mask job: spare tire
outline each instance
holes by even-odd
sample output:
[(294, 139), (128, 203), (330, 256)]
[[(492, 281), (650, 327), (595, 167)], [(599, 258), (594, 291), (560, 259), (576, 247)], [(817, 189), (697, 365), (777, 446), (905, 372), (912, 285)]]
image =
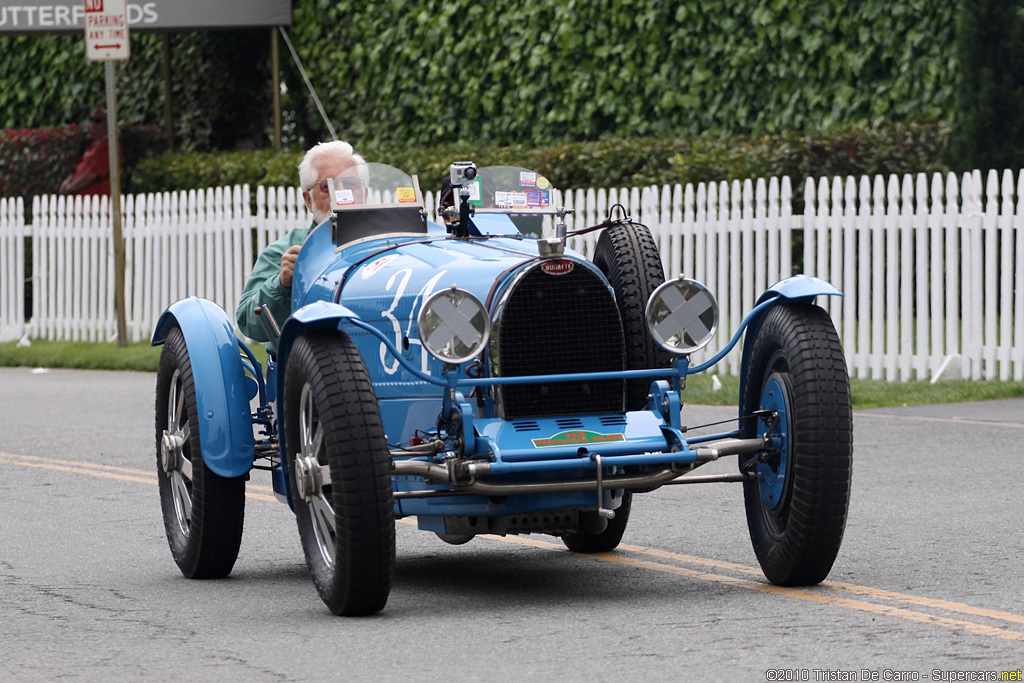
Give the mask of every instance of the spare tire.
[[(623, 328), (626, 358), (626, 369), (642, 369), (670, 366), (671, 356), (656, 344), (648, 331), (645, 318), (645, 308), (650, 295), (665, 279), (658, 247), (648, 228), (640, 224), (623, 222), (603, 230), (598, 238), (593, 261), (608, 279), (615, 293)], [(651, 379), (633, 379), (626, 382), (626, 410), (640, 410), (647, 406)]]

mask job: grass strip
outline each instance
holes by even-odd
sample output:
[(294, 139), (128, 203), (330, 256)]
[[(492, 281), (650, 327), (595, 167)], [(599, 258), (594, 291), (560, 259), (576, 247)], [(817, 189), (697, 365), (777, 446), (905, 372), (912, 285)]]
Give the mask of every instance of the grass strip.
[[(161, 348), (142, 342), (120, 347), (113, 343), (73, 342), (59, 342), (38, 340), (20, 348), (15, 342), (0, 344), (0, 366), (62, 368), (156, 372)], [(933, 385), (927, 381), (891, 382), (853, 378), (851, 385), (854, 409), (976, 401), (1024, 397), (1024, 382), (978, 381), (946, 381)], [(716, 390), (714, 380), (709, 373), (688, 377), (684, 399), (688, 404), (734, 406), (738, 403), (739, 377), (719, 376), (720, 388)], [(262, 344), (254, 344), (251, 348), (261, 363), (265, 363), (265, 352)]]

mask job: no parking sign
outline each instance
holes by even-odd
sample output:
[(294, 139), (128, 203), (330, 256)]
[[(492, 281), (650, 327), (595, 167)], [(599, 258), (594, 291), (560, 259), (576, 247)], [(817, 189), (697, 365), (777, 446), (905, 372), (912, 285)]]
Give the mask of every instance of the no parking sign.
[(126, 0), (85, 0), (85, 23), (86, 55), (89, 60), (96, 61), (121, 60), (128, 59), (130, 51), (129, 30), (126, 12)]

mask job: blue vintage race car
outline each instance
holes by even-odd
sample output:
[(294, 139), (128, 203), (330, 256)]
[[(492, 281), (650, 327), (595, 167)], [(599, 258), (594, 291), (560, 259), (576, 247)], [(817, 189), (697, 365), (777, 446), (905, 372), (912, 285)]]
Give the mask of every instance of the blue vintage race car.
[[(234, 331), (230, 316), (210, 301), (190, 297), (168, 307), (155, 328), (153, 345), (163, 344), (157, 383), (156, 424), (157, 463), (164, 520), (172, 555), (185, 576), (199, 578), (227, 576), (236, 560), (242, 532), (245, 485), (251, 468), (270, 470), (275, 494), (295, 512), (308, 567), (322, 599), (335, 614), (356, 615), (379, 612), (388, 598), (395, 559), (395, 518), (416, 517), (419, 527), (457, 545), (479, 534), (551, 533), (576, 552), (608, 552), (618, 545), (629, 520), (631, 496), (673, 483), (741, 481), (752, 544), (768, 581), (782, 585), (812, 585), (827, 577), (840, 547), (848, 508), (852, 459), (852, 412), (843, 350), (830, 318), (812, 299), (841, 293), (824, 281), (798, 274), (764, 291), (727, 347), (708, 361), (692, 367), (689, 356), (711, 341), (719, 323), (716, 299), (703, 284), (682, 277), (665, 282), (658, 249), (647, 228), (622, 217), (602, 222), (593, 261), (566, 247), (564, 216), (546, 177), (530, 170), (459, 162), (450, 167), (456, 203), (441, 210), (444, 224), (428, 221), (417, 179), (387, 165), (369, 164), (355, 168), (360, 183), (330, 183), (334, 215), (309, 234), (296, 264), (291, 317), (281, 322), (262, 312), (272, 347), (265, 370)], [(712, 367), (744, 337), (738, 421), (723, 433), (689, 438), (681, 411), (686, 377)], [(692, 470), (722, 457), (737, 457), (736, 473), (693, 477)], [(539, 237), (540, 221), (554, 221), (554, 237)]]

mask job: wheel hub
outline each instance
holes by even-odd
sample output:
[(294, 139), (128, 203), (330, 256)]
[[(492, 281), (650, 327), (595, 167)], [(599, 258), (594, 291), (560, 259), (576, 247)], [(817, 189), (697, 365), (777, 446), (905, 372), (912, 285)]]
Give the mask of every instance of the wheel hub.
[(160, 446), (161, 466), (165, 473), (169, 474), (179, 469), (179, 466), (183, 458), (184, 439), (179, 434), (172, 434), (165, 430), (162, 437)]
[(786, 479), (789, 467), (789, 450), (788, 435), (789, 425), (787, 385), (783, 377), (776, 373), (771, 374), (765, 384), (761, 399), (761, 406), (764, 411), (770, 411), (770, 419), (760, 418), (759, 423), (764, 425), (766, 432), (764, 436), (772, 445), (774, 451), (758, 459), (757, 471), (762, 500), (766, 508), (773, 510), (778, 507), (784, 495)]
[(320, 470), (320, 466), (315, 457), (309, 456), (301, 456), (296, 458), (295, 465), (295, 473), (297, 490), (300, 497), (305, 501), (310, 501), (314, 496), (318, 494), (323, 485), (323, 478)]

